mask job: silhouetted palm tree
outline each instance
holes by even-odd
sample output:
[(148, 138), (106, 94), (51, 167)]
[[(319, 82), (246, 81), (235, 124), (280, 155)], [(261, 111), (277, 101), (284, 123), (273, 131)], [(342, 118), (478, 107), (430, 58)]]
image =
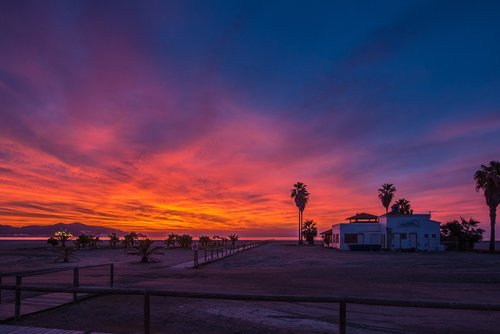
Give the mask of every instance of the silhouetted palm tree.
[(401, 198), (395, 202), (395, 205), (397, 205), (399, 214), (407, 215), (411, 214), (411, 205), (409, 201), (403, 198)]
[(112, 233), (108, 235), (111, 248), (116, 248), (116, 246), (120, 239), (116, 234), (117, 233)]
[(393, 184), (387, 184), (387, 183), (382, 185), (382, 188), (378, 189), (379, 194), (378, 196), (386, 210), (386, 214), (388, 213), (388, 209), (396, 191), (396, 189)]
[(314, 239), (317, 235), (318, 234), (316, 224), (313, 220), (305, 220), (303, 226), (303, 234), (310, 245), (314, 244)]
[(89, 245), (90, 241), (90, 236), (86, 234), (82, 234), (78, 236), (74, 242), (76, 247), (79, 248), (84, 248)]
[(240, 237), (236, 234), (231, 234), (228, 236), (231, 241), (232, 246), (234, 246), (236, 242), (239, 238)]
[(164, 248), (162, 246), (158, 246), (152, 247), (154, 241), (147, 238), (138, 240), (132, 248), (128, 248), (124, 251), (129, 255), (136, 255), (141, 257), (141, 262), (144, 263), (151, 263), (149, 262), (156, 263), (160, 261), (151, 255), (164, 254), (163, 251)]
[(138, 240), (139, 234), (138, 234), (135, 232), (131, 232), (128, 234), (124, 235), (124, 238), (122, 242), (125, 248), (129, 248), (135, 245), (136, 241)]
[(301, 182), (297, 182), (297, 183), (293, 185), (294, 189), (291, 189), (291, 198), (294, 199), (296, 205), (298, 209), (299, 216), (298, 220), (299, 220), (298, 228), (299, 232), (299, 245), (303, 243), (302, 236), (302, 228), (303, 212), (309, 200), (309, 193), (307, 190), (307, 186)]
[(192, 242), (192, 236), (191, 236), (187, 234), (184, 234), (178, 237), (178, 241), (180, 245), (180, 247), (185, 248), (191, 246)]
[(173, 246), (171, 247), (175, 247), (176, 242), (179, 240), (179, 235), (178, 235), (174, 233), (170, 233), (167, 237), (165, 241), (164, 241), (167, 246), (168, 247)]
[(441, 232), (441, 241), (448, 243), (447, 248), (450, 248), (452, 242), (454, 245), (452, 249), (464, 251), (473, 250), (475, 243), (481, 241), (484, 230), (478, 227), (479, 221), (475, 220), (471, 218), (467, 221), (462, 217), (460, 217), (460, 221), (456, 220), (456, 219), (440, 226)]
[(481, 164), (481, 169), (477, 170), (474, 175), (474, 179), (476, 182), (476, 192), (483, 188), (486, 202), (489, 208), (490, 222), (490, 240), (489, 249), (492, 253), (495, 249), (495, 235), (496, 213), (497, 206), (500, 204), (500, 161), (492, 161), (486, 166)]
[(205, 247), (209, 245), (211, 241), (211, 238), (208, 236), (207, 236), (204, 235), (199, 237), (199, 241), (201, 245), (201, 246), (205, 246)]

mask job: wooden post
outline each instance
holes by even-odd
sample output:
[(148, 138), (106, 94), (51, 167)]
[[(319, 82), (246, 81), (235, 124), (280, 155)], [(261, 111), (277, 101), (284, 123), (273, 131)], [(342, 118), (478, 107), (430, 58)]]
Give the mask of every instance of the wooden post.
[(18, 276), (20, 275), (16, 276), (16, 281), (15, 300), (15, 318), (16, 320), (20, 320), (21, 316), (21, 292), (20, 288), (22, 283), (22, 276)]
[(198, 261), (198, 250), (194, 250), (194, 266), (192, 267), (196, 268), (199, 268)]
[[(74, 267), (73, 272), (73, 286), (74, 288), (78, 288), (79, 286), (79, 269), (78, 267)], [(76, 303), (77, 301), (77, 293), (75, 292), (73, 292), (73, 303)]]
[(144, 294), (144, 332), (145, 334), (149, 334), (150, 332), (150, 297), (149, 292), (146, 291)]
[(346, 302), (342, 301), (340, 302), (339, 303), (339, 334), (346, 334)]
[(114, 265), (112, 262), (110, 265), (110, 287), (113, 287), (114, 285)]

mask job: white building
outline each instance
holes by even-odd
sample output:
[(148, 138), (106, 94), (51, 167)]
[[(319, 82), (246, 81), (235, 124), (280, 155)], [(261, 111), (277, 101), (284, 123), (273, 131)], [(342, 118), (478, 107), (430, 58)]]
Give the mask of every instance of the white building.
[(377, 216), (365, 213), (359, 213), (354, 216), (345, 219), (350, 223), (340, 223), (332, 226), (331, 247), (343, 250), (379, 250), (385, 246), (385, 226), (379, 222), (379, 220)]
[(414, 214), (406, 215), (390, 213), (390, 214), (380, 216), (379, 221), (386, 226), (387, 242), (386, 248), (393, 250), (406, 250), (435, 251), (442, 250), (440, 243), (440, 223), (431, 219), (431, 214)]
[(437, 251), (443, 249), (440, 243), (440, 223), (432, 220), (430, 214), (415, 214), (405, 215), (394, 213), (385, 214), (380, 217), (365, 213), (359, 213), (354, 216), (347, 218), (348, 223), (340, 223), (333, 225), (331, 230), (328, 230), (321, 233), (324, 242), (324, 246), (334, 248), (341, 250), (378, 250), (382, 249), (397, 250)]

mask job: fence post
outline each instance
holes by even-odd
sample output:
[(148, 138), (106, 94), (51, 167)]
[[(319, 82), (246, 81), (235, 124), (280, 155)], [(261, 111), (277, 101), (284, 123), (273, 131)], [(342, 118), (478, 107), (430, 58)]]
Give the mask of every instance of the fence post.
[(150, 296), (148, 291), (145, 291), (144, 296), (144, 332), (145, 334), (149, 334), (150, 332)]
[(340, 303), (339, 301), (339, 334), (346, 334), (346, 303), (345, 301), (341, 301)]
[(20, 320), (21, 316), (21, 290), (20, 290), (22, 282), (22, 276), (18, 275), (16, 277), (16, 281), (15, 300), (15, 318), (16, 320)]
[(114, 265), (112, 262), (110, 265), (110, 287), (113, 287), (114, 283)]
[(194, 250), (194, 268), (199, 268), (198, 261), (198, 250)]
[[(74, 267), (73, 272), (73, 286), (74, 288), (78, 288), (79, 286), (79, 269), (78, 267)], [(77, 301), (77, 293), (75, 292), (73, 292), (73, 303), (76, 303)]]

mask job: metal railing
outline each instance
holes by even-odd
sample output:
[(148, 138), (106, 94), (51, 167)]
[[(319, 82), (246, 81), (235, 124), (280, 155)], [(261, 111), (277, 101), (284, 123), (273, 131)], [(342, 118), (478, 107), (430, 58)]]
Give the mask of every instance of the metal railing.
[[(261, 246), (270, 242), (269, 239), (265, 241), (253, 242), (241, 244), (224, 246), (203, 248), (198, 250), (194, 250), (193, 268), (199, 268), (199, 266), (203, 264), (207, 264), (240, 252), (249, 249)], [(203, 252), (203, 261), (201, 264), (199, 261), (200, 252)]]
[[(147, 289), (119, 288), (62, 287), (6, 285), (0, 285), (0, 289), (13, 290), (17, 293), (23, 291), (53, 292), (70, 293), (85, 293), (99, 295), (141, 295), (144, 299), (144, 334), (150, 334), (150, 296), (191, 298), (225, 300), (251, 301), (272, 302), (295, 302), (339, 304), (338, 325), (339, 334), (345, 334), (347, 325), (347, 304), (367, 305), (397, 307), (467, 310), (484, 311), (500, 311), (500, 304), (458, 303), (448, 302), (414, 301), (348, 297), (329, 297), (307, 296), (279, 295), (259, 295), (212, 293), (204, 292), (193, 292)], [(19, 297), (19, 308), (21, 302)]]
[[(25, 277), (29, 277), (33, 276), (44, 275), (53, 273), (67, 271), (73, 271), (73, 281), (72, 283), (75, 288), (80, 286), (80, 270), (101, 267), (109, 266), (109, 287), (113, 287), (114, 283), (114, 263), (105, 263), (107, 264), (102, 264), (83, 266), (75, 266), (59, 268), (44, 269), (38, 270), (28, 271), (14, 272), (4, 273), (0, 273), (0, 305), (2, 302), (2, 281), (4, 277), (15, 277), (16, 286), (22, 286), (22, 279)], [(16, 289), (15, 300), (16, 320), (20, 315), (20, 291)], [(77, 302), (77, 293), (73, 293), (73, 302)]]

